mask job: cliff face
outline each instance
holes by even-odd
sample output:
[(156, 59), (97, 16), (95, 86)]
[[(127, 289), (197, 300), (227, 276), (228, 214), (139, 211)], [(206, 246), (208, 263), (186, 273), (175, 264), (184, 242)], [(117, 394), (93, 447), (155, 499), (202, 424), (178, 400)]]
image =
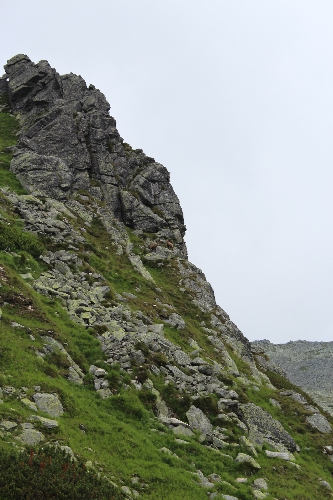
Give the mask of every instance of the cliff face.
[(158, 238), (170, 238), (182, 252), (186, 253), (183, 237), (185, 233), (183, 214), (179, 201), (170, 183), (170, 175), (166, 168), (139, 150), (134, 150), (123, 142), (116, 127), (116, 121), (109, 114), (110, 107), (103, 94), (92, 85), (87, 88), (85, 81), (79, 76), (71, 74), (61, 76), (44, 60), (35, 65), (26, 55), (18, 55), (9, 60), (5, 68), (8, 84), (3, 81), (2, 86), (6, 85), (11, 108), (19, 117), (21, 132), (11, 168), (27, 191), (61, 200), (69, 199), (73, 194), (83, 190), (92, 194), (94, 198), (105, 201), (106, 205), (118, 219), (134, 229), (156, 234)]
[(134, 151), (120, 137), (103, 94), (74, 74), (60, 76), (45, 60), (34, 65), (27, 56), (18, 55), (8, 61), (0, 85), (0, 352), (2, 371), (0, 378), (0, 439), (3, 446), (40, 446), (46, 443), (82, 457), (89, 466), (106, 476), (121, 495), (164, 500), (218, 498), (227, 500), (259, 498), (331, 498), (330, 485), (333, 451), (330, 442), (332, 419), (284, 378), (280, 368), (272, 366), (261, 351), (252, 356), (251, 345), (223, 309), (216, 304), (213, 290), (201, 270), (187, 260), (184, 238), (185, 229), (181, 207), (171, 185), (168, 170), (138, 149)]

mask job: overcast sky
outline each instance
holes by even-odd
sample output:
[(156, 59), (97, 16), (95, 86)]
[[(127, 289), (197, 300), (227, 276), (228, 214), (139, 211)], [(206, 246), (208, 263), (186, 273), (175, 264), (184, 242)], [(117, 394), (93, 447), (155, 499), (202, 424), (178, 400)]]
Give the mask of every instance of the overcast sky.
[(333, 226), (332, 222), (333, 202), (333, 2), (329, 0), (131, 0), (1, 0), (0, 65), (17, 53), (26, 53), (35, 63), (44, 58), (62, 74), (70, 72), (82, 75), (88, 84), (92, 83), (106, 95), (121, 136), (135, 148), (141, 148), (171, 171), (171, 181), (183, 208), (187, 230), (186, 238), (190, 260), (203, 270), (215, 291), (217, 301), (250, 340), (267, 338), (276, 344), (296, 339), (331, 341), (333, 321)]

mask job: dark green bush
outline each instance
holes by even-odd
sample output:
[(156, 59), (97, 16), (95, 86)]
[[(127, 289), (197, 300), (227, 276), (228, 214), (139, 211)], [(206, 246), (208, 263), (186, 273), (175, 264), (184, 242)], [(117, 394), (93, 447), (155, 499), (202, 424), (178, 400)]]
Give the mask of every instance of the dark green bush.
[(157, 399), (156, 395), (154, 394), (150, 391), (146, 389), (141, 390), (138, 395), (140, 397), (139, 398), (146, 408), (152, 410), (155, 408), (156, 399)]
[(105, 479), (101, 479), (94, 471), (87, 470), (82, 460), (72, 461), (68, 455), (63, 450), (47, 447), (38, 451), (33, 449), (19, 453), (2, 449), (0, 451), (0, 500), (42, 500), (47, 499), (68, 500), (72, 499), (79, 500), (122, 499), (123, 495)]
[(119, 371), (114, 370), (112, 371), (111, 371), (107, 374), (106, 379), (108, 380), (110, 389), (114, 391), (118, 391), (120, 388), (122, 384), (122, 379), (121, 375)]
[(190, 407), (192, 403), (190, 396), (186, 394), (180, 393), (172, 383), (167, 384), (169, 385), (163, 386), (165, 385), (159, 387), (160, 392), (163, 399), (167, 405), (172, 411), (174, 415), (182, 420), (187, 421), (186, 413)]
[(201, 397), (195, 401), (195, 405), (203, 411), (208, 417), (217, 416), (219, 412), (217, 402), (217, 397), (212, 395), (210, 395), (205, 397)]
[(147, 411), (146, 410), (135, 394), (135, 396), (126, 394), (122, 395), (118, 395), (111, 398), (109, 400), (112, 407), (118, 410), (124, 415), (132, 419), (140, 421), (146, 421), (148, 417)]
[(149, 378), (149, 374), (148, 367), (144, 365), (143, 366), (135, 367), (132, 374), (134, 379), (135, 379), (142, 384)]

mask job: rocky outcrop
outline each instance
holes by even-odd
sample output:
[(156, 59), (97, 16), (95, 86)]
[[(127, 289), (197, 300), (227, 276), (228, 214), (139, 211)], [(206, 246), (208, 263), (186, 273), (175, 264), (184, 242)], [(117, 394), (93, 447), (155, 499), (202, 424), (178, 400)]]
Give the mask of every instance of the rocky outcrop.
[(45, 60), (35, 64), (25, 55), (21, 54), (10, 59), (5, 67), (6, 77), (1, 79), (0, 93), (7, 95), (12, 111), (20, 121), (21, 132), (10, 168), (29, 192), (61, 200), (69, 199), (73, 193), (83, 190), (94, 194), (104, 201), (118, 220), (135, 229), (156, 234), (156, 238), (168, 238), (186, 255), (186, 249), (183, 238), (185, 231), (182, 209), (170, 183), (170, 175), (166, 168), (139, 150), (134, 150), (122, 140), (116, 127), (116, 121), (109, 114), (110, 107), (103, 94), (92, 85), (88, 87), (82, 77), (73, 74), (59, 75)]
[(249, 429), (249, 439), (254, 443), (260, 446), (266, 443), (276, 448), (280, 451), (284, 448), (288, 449), (290, 451), (295, 451), (297, 447), (295, 442), (293, 439), (283, 427), (281, 423), (274, 419), (269, 413), (253, 403), (239, 405), (238, 411), (243, 421)]
[(39, 410), (44, 412), (48, 414), (53, 417), (60, 417), (63, 413), (63, 407), (57, 395), (56, 394), (40, 393), (35, 393), (33, 398)]

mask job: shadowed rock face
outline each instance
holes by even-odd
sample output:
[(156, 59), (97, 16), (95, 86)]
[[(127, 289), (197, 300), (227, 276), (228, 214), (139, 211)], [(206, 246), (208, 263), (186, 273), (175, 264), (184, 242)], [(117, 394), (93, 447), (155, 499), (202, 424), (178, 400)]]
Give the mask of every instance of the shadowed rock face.
[(139, 150), (134, 150), (122, 140), (116, 127), (116, 121), (109, 114), (110, 106), (103, 94), (92, 85), (88, 87), (81, 76), (71, 74), (60, 76), (45, 60), (35, 64), (25, 55), (17, 55), (8, 61), (5, 67), (6, 75), (0, 81), (0, 90), (8, 96), (11, 109), (20, 120), (21, 132), (10, 168), (29, 192), (62, 200), (68, 199), (78, 190), (86, 190), (105, 202), (119, 220), (132, 228), (156, 234), (156, 237), (170, 238), (179, 249), (186, 253), (186, 248), (183, 239), (186, 230), (181, 205), (170, 183), (170, 175), (166, 168)]

